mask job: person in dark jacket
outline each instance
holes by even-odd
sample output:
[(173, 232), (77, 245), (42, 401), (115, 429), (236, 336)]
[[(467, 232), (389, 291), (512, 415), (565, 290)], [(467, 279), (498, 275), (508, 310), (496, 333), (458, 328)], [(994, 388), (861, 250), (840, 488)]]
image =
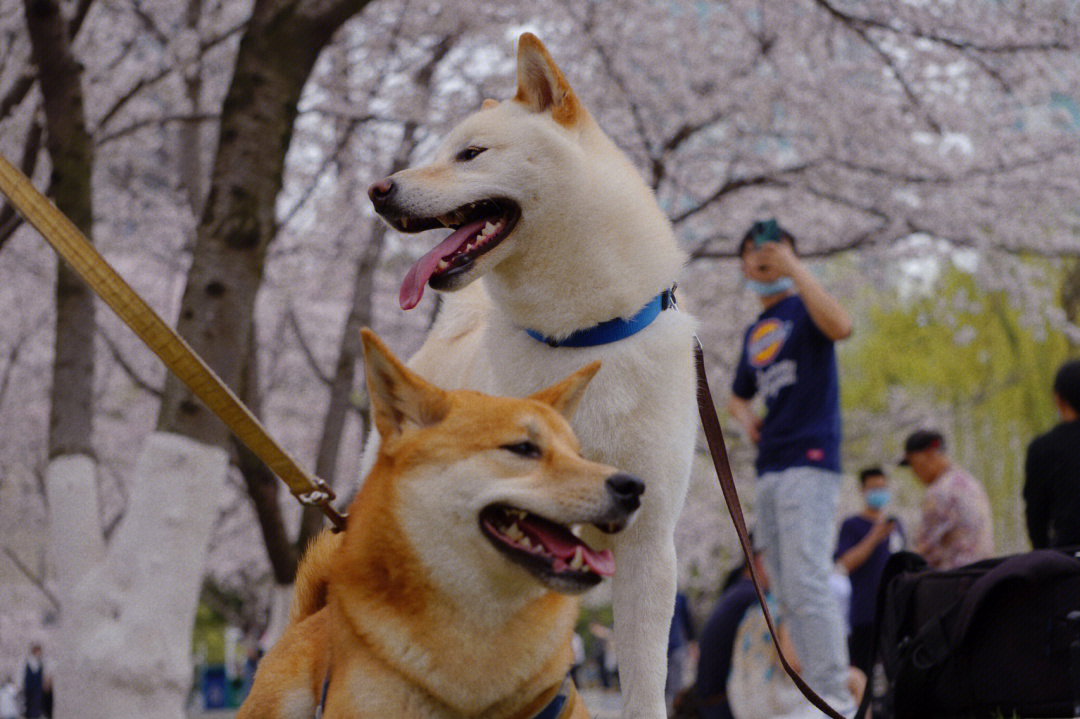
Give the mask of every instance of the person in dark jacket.
[[(737, 629), (747, 610), (758, 602), (748, 568), (745, 564), (735, 570), (725, 581), (721, 595), (699, 638), (699, 654), (697, 676), (694, 689), (697, 695), (699, 716), (703, 719), (734, 719), (727, 701), (726, 690)], [(759, 550), (755, 555), (756, 567), (764, 589), (768, 587), (768, 579)]]
[(694, 628), (687, 597), (680, 591), (676, 592), (674, 611), (669, 632), (668, 657), (668, 672), (665, 684), (665, 696), (670, 714), (675, 697), (684, 687), (684, 676), (686, 669), (696, 658), (697, 647)]
[(1028, 533), (1034, 548), (1080, 546), (1080, 359), (1065, 363), (1058, 371), (1053, 387), (1053, 394), (1061, 422), (1048, 432), (1035, 438), (1028, 447), (1025, 465), (1024, 495)]
[(28, 719), (38, 719), (43, 716), (43, 699), (45, 679), (45, 671), (42, 648), (37, 642), (30, 645), (30, 652), (24, 666), (22, 689), (24, 705), (24, 716)]

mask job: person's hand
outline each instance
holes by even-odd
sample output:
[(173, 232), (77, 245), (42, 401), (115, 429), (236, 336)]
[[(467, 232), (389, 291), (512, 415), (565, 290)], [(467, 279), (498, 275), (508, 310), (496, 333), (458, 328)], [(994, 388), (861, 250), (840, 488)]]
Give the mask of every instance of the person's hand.
[(874, 538), (875, 545), (888, 538), (895, 528), (896, 523), (893, 519), (883, 518), (875, 522), (870, 529), (870, 533)]
[(755, 445), (759, 444), (761, 437), (761, 428), (763, 424), (763, 418), (756, 416), (751, 416), (739, 422), (747, 438), (751, 440)]
[(774, 271), (780, 275), (789, 277), (793, 275), (798, 267), (799, 261), (788, 242), (767, 242), (756, 249), (754, 258), (754, 262), (764, 275)]

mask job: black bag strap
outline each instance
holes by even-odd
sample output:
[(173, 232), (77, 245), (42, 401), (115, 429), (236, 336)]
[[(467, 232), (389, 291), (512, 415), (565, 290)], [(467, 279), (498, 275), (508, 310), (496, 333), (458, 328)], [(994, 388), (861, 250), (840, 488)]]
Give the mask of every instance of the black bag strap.
[[(870, 653), (866, 666), (871, 667), (864, 693), (854, 719), (866, 719), (873, 696), (873, 670), (880, 647), (890, 583), (896, 576), (923, 570), (927, 565), (925, 559), (919, 554), (904, 551), (893, 554), (887, 561), (882, 573), (877, 590), (875, 613), (871, 634), (872, 640), (868, 649)], [(906, 605), (907, 596), (901, 600)]]
[(1017, 582), (1028, 583), (1048, 582), (1058, 577), (1080, 574), (1080, 561), (1057, 550), (1045, 549), (1008, 557), (975, 581), (955, 608), (951, 608), (947, 613), (956, 618), (945, 623), (954, 627), (948, 638), (950, 647), (955, 648), (964, 642), (975, 621), (980, 609), (992, 595)]

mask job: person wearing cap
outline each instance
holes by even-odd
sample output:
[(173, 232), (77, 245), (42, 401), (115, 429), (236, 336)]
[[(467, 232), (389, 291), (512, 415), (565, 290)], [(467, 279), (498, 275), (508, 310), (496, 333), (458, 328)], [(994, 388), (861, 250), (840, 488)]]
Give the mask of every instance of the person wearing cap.
[[(834, 344), (851, 334), (851, 320), (845, 308), (825, 290), (796, 254), (793, 236), (772, 219), (754, 223), (739, 245), (742, 274), (761, 302), (762, 312), (746, 332), (727, 410), (758, 449), (755, 466), (758, 476), (756, 491), (757, 534), (767, 563), (781, 618), (786, 622), (804, 669), (803, 678), (815, 691), (845, 715), (853, 713), (854, 703), (846, 685), (849, 665), (843, 617), (829, 590), (829, 577), (832, 570), (833, 518), (841, 482), (839, 386)], [(763, 398), (766, 412), (761, 418), (752, 405), (755, 397)]]
[(905, 545), (903, 530), (898, 520), (885, 514), (885, 508), (891, 499), (887, 476), (881, 468), (876, 466), (863, 469), (859, 476), (864, 505), (861, 512), (846, 518), (841, 525), (834, 555), (837, 563), (848, 574), (852, 589), (850, 598), (848, 647), (852, 664), (869, 676), (872, 668), (871, 650), (878, 587), (884, 567), (890, 556)]
[(904, 456), (898, 464), (909, 467), (914, 475), (928, 487), (922, 502), (920, 524), (914, 540), (914, 550), (923, 556), (931, 567), (938, 569), (950, 569), (991, 557), (994, 553), (992, 520), (989, 500), (981, 484), (968, 473), (954, 464), (945, 452), (945, 443), (942, 434), (932, 430), (917, 430), (905, 440)]
[(1073, 360), (1060, 367), (1053, 384), (1053, 395), (1061, 422), (1048, 432), (1035, 438), (1028, 447), (1025, 465), (1025, 482), (1023, 490), (1028, 532), (1034, 548), (1080, 546), (1080, 360)]

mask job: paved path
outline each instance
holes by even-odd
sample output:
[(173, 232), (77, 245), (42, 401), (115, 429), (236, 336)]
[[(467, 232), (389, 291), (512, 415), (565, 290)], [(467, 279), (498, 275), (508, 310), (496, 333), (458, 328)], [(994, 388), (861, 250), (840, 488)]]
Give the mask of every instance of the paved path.
[(582, 689), (581, 694), (591, 717), (595, 719), (616, 719), (620, 716), (621, 702), (618, 692), (597, 689)]
[[(618, 719), (621, 703), (618, 693), (599, 689), (583, 689), (581, 694), (591, 717), (595, 719)], [(189, 715), (189, 719), (235, 719), (235, 710), (211, 710), (209, 711), (198, 711)]]

